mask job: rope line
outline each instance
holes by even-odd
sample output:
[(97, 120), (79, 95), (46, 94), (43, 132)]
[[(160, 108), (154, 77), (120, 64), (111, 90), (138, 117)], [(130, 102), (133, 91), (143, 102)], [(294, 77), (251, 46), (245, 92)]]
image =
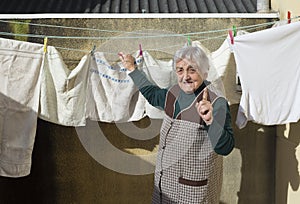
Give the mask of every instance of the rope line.
[[(90, 36), (59, 36), (55, 35), (49, 36), (48, 35), (16, 33), (4, 32), (0, 32), (0, 35), (7, 36), (21, 37), (42, 38), (44, 39), (46, 37), (49, 39), (70, 39), (93, 40), (114, 40), (127, 39), (156, 38), (179, 37), (184, 37), (193, 36), (193, 39), (197, 37), (200, 42), (216, 39), (224, 39), (228, 36), (225, 34), (211, 37), (203, 36), (203, 34), (209, 34), (221, 32), (226, 32), (230, 29), (223, 29), (213, 30), (198, 32), (193, 32), (181, 34), (168, 34), (150, 35), (146, 35), (150, 33), (134, 32), (130, 32), (114, 30), (105, 30), (90, 28), (74, 27), (62, 26), (46, 24), (38, 24), (25, 22), (15, 21), (0, 20), (0, 22), (5, 23), (24, 24), (34, 26), (55, 28), (72, 29), (76, 30), (91, 31), (104, 32), (128, 34), (134, 34), (139, 36), (114, 36), (106, 37), (100, 36), (96, 37)], [(278, 22), (283, 22), (288, 20), (283, 20), (279, 21), (274, 21), (265, 23), (250, 25), (246, 26), (236, 27), (237, 30), (244, 30), (248, 31), (268, 26), (272, 25)], [(61, 47), (56, 47), (56, 48), (64, 50), (76, 51), (81, 52), (90, 52), (90, 51), (78, 49)], [(181, 46), (183, 45), (173, 45), (161, 48), (153, 49), (148, 49), (154, 51), (161, 51), (164, 49), (172, 47)], [(290, 19), (296, 19), (300, 18), (300, 16), (298, 16)], [(111, 52), (107, 54), (112, 54)], [(147, 36), (140, 36), (145, 35)], [(202, 36), (195, 36), (200, 35)]]
[[(70, 29), (88, 31), (106, 32), (115, 33), (122, 33), (130, 34), (145, 35), (149, 33), (137, 32), (133, 32), (114, 30), (104, 30), (92, 28), (72, 27), (66, 26), (62, 26), (46, 24), (37, 24), (33, 23), (16, 21), (0, 20), (0, 22), (6, 23), (21, 24), (29, 25), (34, 26), (44, 27), (57, 28)], [(199, 35), (215, 33), (221, 32), (228, 31), (228, 29), (219, 29), (217, 30), (213, 30), (198, 32), (193, 32), (181, 34), (169, 34), (150, 36), (144, 36), (147, 37), (174, 37), (178, 36), (182, 37), (183, 36), (195, 35)], [(258, 24), (245, 26), (237, 27), (237, 29), (245, 29), (259, 27), (272, 25), (279, 21), (271, 21), (273, 22), (269, 22)], [(118, 38), (125, 38), (127, 37), (87, 37), (73, 36), (69, 36), (67, 37), (70, 38), (77, 38), (82, 39), (80, 38), (85, 38), (89, 39), (90, 38), (94, 39), (101, 38), (99, 39)], [(64, 38), (68, 36), (49, 36), (48, 37), (56, 38), (54, 37), (60, 38)], [(129, 37), (126, 38), (140, 38), (142, 36), (129, 36)], [(298, 17), (291, 18), (291, 20), (300, 18), (300, 16), (296, 16)], [(281, 21), (285, 21), (287, 20), (283, 20)]]

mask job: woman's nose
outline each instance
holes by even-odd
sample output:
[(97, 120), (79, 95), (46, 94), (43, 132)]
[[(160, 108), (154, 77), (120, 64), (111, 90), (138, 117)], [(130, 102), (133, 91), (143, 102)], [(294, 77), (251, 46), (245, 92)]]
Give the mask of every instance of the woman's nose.
[(183, 74), (184, 79), (188, 79), (190, 76), (188, 70), (185, 70)]

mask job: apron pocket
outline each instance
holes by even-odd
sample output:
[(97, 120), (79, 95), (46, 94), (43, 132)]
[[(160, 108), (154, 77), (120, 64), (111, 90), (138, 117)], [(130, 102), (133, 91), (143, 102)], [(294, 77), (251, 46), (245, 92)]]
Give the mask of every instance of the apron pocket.
[(183, 204), (202, 204), (207, 202), (208, 194), (208, 184), (207, 186), (208, 181), (207, 179), (199, 181), (188, 180), (181, 177), (180, 177), (178, 181), (179, 183), (179, 188), (178, 203)]

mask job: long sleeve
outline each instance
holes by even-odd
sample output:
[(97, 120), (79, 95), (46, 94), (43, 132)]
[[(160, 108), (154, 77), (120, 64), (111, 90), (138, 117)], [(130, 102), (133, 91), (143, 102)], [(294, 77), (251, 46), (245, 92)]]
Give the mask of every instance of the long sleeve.
[(157, 86), (152, 84), (146, 77), (142, 72), (137, 69), (136, 69), (130, 73), (129, 74), (129, 75), (132, 79), (134, 83), (142, 94), (152, 106), (156, 107), (160, 109), (164, 109), (165, 103), (166, 94), (168, 90), (166, 89), (161, 89), (161, 88)]
[(213, 147), (216, 153), (222, 155), (227, 155), (233, 150), (235, 141), (234, 140), (233, 131), (231, 125), (231, 119), (230, 110), (227, 102), (224, 98), (220, 98), (214, 103), (213, 108), (213, 115), (214, 119), (212, 124), (209, 126), (207, 126), (208, 134)]

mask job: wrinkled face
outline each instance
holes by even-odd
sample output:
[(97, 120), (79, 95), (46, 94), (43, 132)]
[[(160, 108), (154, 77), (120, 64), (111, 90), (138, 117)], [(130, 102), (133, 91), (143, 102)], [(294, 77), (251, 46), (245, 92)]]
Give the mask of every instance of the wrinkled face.
[(195, 66), (197, 65), (192, 63), (184, 59), (179, 61), (176, 64), (176, 71), (178, 82), (179, 87), (186, 93), (194, 93), (200, 86), (203, 82), (203, 79), (200, 74), (198, 70)]

